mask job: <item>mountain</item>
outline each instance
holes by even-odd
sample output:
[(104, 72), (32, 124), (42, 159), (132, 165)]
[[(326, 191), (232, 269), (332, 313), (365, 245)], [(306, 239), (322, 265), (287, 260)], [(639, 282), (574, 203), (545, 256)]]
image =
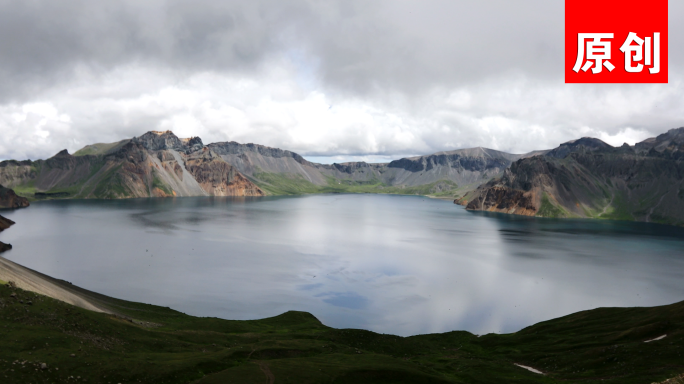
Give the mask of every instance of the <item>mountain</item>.
[(132, 139), (110, 144), (97, 144), (86, 147), (73, 156), (64, 150), (47, 160), (6, 161), (0, 162), (0, 183), (13, 188), (20, 194), (37, 198), (54, 197), (85, 198), (117, 198), (215, 195), (220, 196), (261, 196), (265, 193), (243, 176), (233, 167), (203, 145), (200, 138), (180, 139), (171, 132), (153, 132)]
[(599, 218), (642, 221), (678, 225), (684, 225), (684, 128), (679, 128), (630, 146), (613, 147), (595, 138), (584, 138), (562, 144), (558, 147), (541, 155), (516, 160), (501, 176), (484, 184), (454, 202), (466, 205), (469, 210), (491, 211), (532, 216), (555, 217)]
[(312, 193), (389, 193), (427, 195), (452, 199), (470, 209), (532, 216), (618, 219), (684, 225), (684, 128), (679, 128), (631, 146), (614, 147), (600, 140), (587, 137), (564, 143), (556, 148), (519, 155), (483, 148), (462, 149), (400, 159), (382, 164), (359, 162), (319, 164), (308, 161), (297, 153), (256, 144), (221, 142), (204, 145), (199, 137), (180, 139), (171, 132), (148, 132), (140, 136), (113, 143), (90, 144), (72, 155), (65, 150), (46, 160), (0, 161), (0, 184), (15, 190), (17, 195), (4, 199), (22, 205), (21, 196), (33, 198), (114, 198), (216, 195), (221, 196), (255, 196)]
[(514, 161), (528, 155), (515, 155), (484, 148), (464, 149), (396, 160), (389, 163), (379, 164), (361, 162), (337, 163), (329, 165), (309, 162), (294, 152), (253, 144), (241, 144), (234, 142), (211, 143), (207, 147), (252, 180), (263, 189), (274, 194), (286, 194), (328, 192), (363, 192), (425, 194), (446, 196), (459, 195), (500, 174)]
[(462, 195), (503, 172), (513, 161), (529, 155), (515, 155), (484, 148), (464, 149), (396, 160), (385, 164), (374, 164), (355, 162), (329, 165), (310, 162), (294, 152), (255, 144), (241, 144), (234, 142), (223, 142), (204, 145), (199, 137), (180, 139), (170, 131), (162, 132), (151, 131), (141, 136), (112, 143), (99, 143), (86, 146), (72, 155), (65, 150), (46, 160), (6, 161), (0, 162), (0, 183), (15, 189), (21, 195), (38, 198), (111, 198), (218, 195), (227, 196), (250, 196), (334, 192), (360, 192), (432, 195), (451, 198)]

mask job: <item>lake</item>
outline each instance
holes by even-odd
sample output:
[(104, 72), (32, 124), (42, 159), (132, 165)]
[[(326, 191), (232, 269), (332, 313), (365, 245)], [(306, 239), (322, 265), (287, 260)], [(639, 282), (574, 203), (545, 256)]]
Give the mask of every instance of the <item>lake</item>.
[(332, 194), (295, 197), (237, 198), (207, 197), (154, 199), (41, 201), (26, 209), (1, 213), (18, 224), (0, 234), (0, 240), (15, 246), (3, 257), (82, 287), (117, 298), (166, 306), (192, 315), (239, 319), (253, 319), (274, 316), (289, 310), (309, 311), (329, 327), (356, 328), (401, 335), (467, 330), (476, 334), (513, 332), (531, 324), (583, 310), (605, 306), (656, 306), (684, 300), (684, 228), (642, 223), (593, 220), (555, 220), (468, 211), (450, 202), (415, 196)]

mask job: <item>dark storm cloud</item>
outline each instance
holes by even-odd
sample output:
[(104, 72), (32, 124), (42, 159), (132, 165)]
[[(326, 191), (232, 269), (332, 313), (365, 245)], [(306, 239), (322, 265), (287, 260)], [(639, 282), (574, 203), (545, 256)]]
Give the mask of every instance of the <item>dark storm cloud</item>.
[(236, 1), (102, 1), (77, 0), (57, 1), (22, 1), (0, 0), (0, 94), (4, 98), (28, 97), (48, 86), (69, 81), (80, 68), (105, 72), (117, 66), (135, 63), (184, 70), (224, 70), (229, 71), (246, 70), (259, 64), (274, 47), (273, 42), (277, 36), (272, 29), (278, 25), (276, 4)]
[(326, 2), (292, 1), (75, 1), (22, 1), (0, 0), (1, 94), (5, 97), (28, 95), (56, 82), (68, 81), (80, 65), (105, 71), (115, 66), (140, 61), (159, 66), (191, 70), (235, 71), (252, 69), (273, 54), (295, 49), (303, 50), (319, 63), (321, 79), (345, 89), (365, 91), (376, 87), (405, 89), (464, 80), (472, 81), (490, 73), (512, 70), (521, 70), (544, 77), (561, 71), (556, 66), (562, 59), (562, 2), (558, 1), (491, 1), (483, 3), (444, 1), (330, 1)]
[(670, 85), (600, 85), (564, 84), (564, 2), (560, 0), (482, 1), (422, 0), (336, 0), (172, 1), (0, 0), (0, 129), (10, 141), (0, 144), (0, 158), (46, 157), (65, 147), (75, 150), (88, 143), (120, 140), (154, 129), (173, 129), (184, 135), (200, 135), (206, 142), (224, 140), (250, 141), (320, 156), (421, 154), (463, 147), (484, 146), (514, 152), (550, 147), (582, 135), (592, 135), (619, 144), (623, 140), (635, 141), (683, 124), (683, 90), (684, 2), (670, 3)]
[[(24, 1), (0, 0), (1, 93), (5, 97), (33, 93), (54, 82), (67, 81), (79, 65), (106, 70), (118, 65), (142, 61), (152, 65), (188, 70), (241, 71), (253, 69), (273, 55), (296, 50), (303, 51), (316, 66), (321, 80), (346, 90), (366, 92), (378, 89), (420, 90), (439, 84), (447, 86), (476, 82), (489, 75), (518, 71), (535, 78), (562, 80), (564, 2), (544, 0), (524, 1), (495, 0), (472, 2), (446, 0), (412, 1), (381, 0), (377, 1), (345, 0), (319, 2), (300, 0), (212, 1), (96, 1), (78, 0), (56, 1)], [(671, 46), (680, 45), (683, 6), (676, 2), (671, 9)], [(681, 52), (674, 50), (670, 60), (675, 67), (681, 64)]]

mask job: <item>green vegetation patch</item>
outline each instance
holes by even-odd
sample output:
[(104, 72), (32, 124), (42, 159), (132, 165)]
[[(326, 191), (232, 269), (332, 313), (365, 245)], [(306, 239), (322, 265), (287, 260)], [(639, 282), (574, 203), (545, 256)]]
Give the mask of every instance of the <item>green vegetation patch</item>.
[(132, 195), (121, 178), (122, 177), (119, 171), (123, 168), (121, 164), (108, 170), (94, 180), (95, 189), (92, 191), (92, 195), (97, 198), (114, 199), (127, 197)]
[(542, 196), (540, 209), (538, 210), (537, 215), (538, 216), (552, 218), (565, 218), (570, 217), (570, 214), (563, 208), (559, 206), (552, 203), (545, 191)]
[(31, 180), (27, 182), (13, 187), (12, 188), (15, 192), (17, 195), (31, 199), (33, 199), (36, 191), (35, 184), (35, 180)]
[[(563, 383), (567, 382), (628, 384), (661, 381), (680, 374), (684, 341), (684, 302), (654, 308), (600, 308), (540, 323), (513, 334), (476, 336), (464, 331), (403, 337), (355, 329), (336, 329), (325, 326), (309, 313), (293, 311), (262, 320), (239, 321), (193, 317), (168, 308), (123, 301), (87, 292), (93, 299), (119, 313), (115, 315), (92, 312), (43, 296), (0, 284), (0, 373), (3, 383), (53, 383), (66, 382), (117, 383), (322, 383)], [(518, 367), (514, 363), (529, 366), (546, 373), (542, 376)], [(666, 338), (648, 343), (643, 342), (667, 334)]]
[(152, 186), (153, 188), (157, 188), (161, 190), (168, 195), (173, 195), (173, 190), (160, 179), (157, 173), (157, 171), (153, 171), (153, 181)]
[(102, 155), (110, 153), (126, 144), (130, 140), (122, 140), (122, 141), (111, 143), (99, 143), (88, 145), (77, 151), (72, 155), (74, 156), (97, 155)]
[(316, 193), (320, 193), (321, 187), (312, 183), (299, 174), (287, 173), (274, 173), (261, 172), (253, 174), (252, 181), (264, 191), (272, 195), (292, 195)]
[(624, 193), (620, 191), (615, 191), (615, 195), (612, 201), (611, 206), (607, 209), (605, 213), (599, 217), (605, 219), (617, 220), (621, 220), (634, 221), (635, 219), (632, 213), (633, 211), (628, 202)]

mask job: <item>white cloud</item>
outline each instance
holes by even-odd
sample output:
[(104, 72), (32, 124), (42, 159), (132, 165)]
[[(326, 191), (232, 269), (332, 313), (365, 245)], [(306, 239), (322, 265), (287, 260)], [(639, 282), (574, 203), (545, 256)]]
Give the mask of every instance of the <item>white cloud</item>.
[[(478, 146), (518, 153), (555, 147), (562, 142), (590, 135), (614, 144), (633, 143), (683, 124), (682, 55), (672, 48), (669, 84), (609, 85), (563, 84), (562, 3), (528, 0), (514, 4), (499, 0), (479, 5), (437, 0), (417, 3), (347, 1), (323, 3), (260, 0), (248, 5), (238, 1), (219, 4), (212, 2), (125, 2), (118, 7), (93, 4), (78, 9), (46, 7), (21, 13), (20, 7), (0, 9), (0, 53), (10, 61), (0, 71), (0, 93), (0, 129), (6, 140), (0, 144), (0, 158), (45, 158), (66, 147), (72, 152), (90, 143), (116, 141), (149, 131), (170, 129), (180, 136), (200, 136), (206, 143), (231, 140), (256, 143), (292, 150), (323, 161), (381, 159)], [(671, 5), (671, 47), (679, 47), (680, 13), (681, 5)], [(94, 16), (86, 23), (73, 22), (84, 11)], [(532, 14), (529, 9), (546, 10)]]

